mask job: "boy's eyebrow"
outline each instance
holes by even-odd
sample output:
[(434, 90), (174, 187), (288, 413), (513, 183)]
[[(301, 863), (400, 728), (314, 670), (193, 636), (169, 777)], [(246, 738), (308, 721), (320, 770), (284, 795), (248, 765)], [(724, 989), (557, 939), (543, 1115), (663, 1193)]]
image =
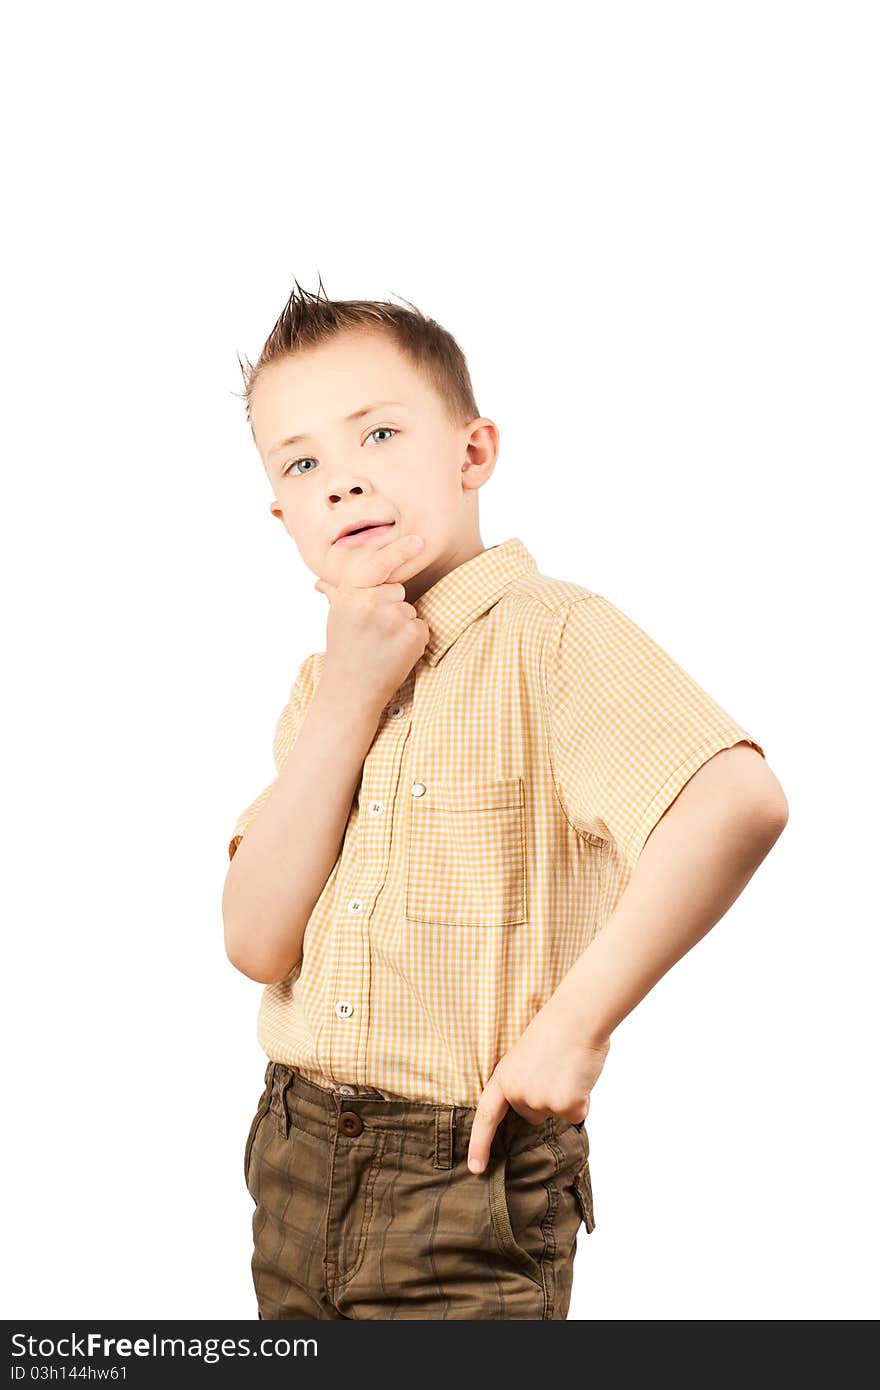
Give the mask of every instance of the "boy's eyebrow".
[[(344, 418), (342, 423), (347, 423), (363, 417), (381, 406), (405, 406), (404, 402), (386, 401), (377, 401), (359, 409)], [(311, 438), (307, 433), (302, 435), (292, 436), (276, 443), (269, 451), (267, 458), (271, 458), (280, 450)]]

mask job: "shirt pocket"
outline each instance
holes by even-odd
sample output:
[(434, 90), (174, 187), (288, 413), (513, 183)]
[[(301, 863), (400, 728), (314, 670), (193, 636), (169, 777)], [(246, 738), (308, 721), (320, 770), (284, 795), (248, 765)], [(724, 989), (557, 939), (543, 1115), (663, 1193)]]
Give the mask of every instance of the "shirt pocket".
[(525, 821), (523, 779), (518, 776), (493, 780), (415, 783), (412, 790), (407, 859), (405, 914), (409, 920), (440, 926), (512, 926), (526, 921)]

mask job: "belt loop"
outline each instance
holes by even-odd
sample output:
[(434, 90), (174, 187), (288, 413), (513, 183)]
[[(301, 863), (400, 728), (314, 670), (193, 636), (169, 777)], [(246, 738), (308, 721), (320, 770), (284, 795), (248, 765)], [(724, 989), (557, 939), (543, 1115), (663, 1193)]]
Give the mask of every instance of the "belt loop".
[(434, 1168), (451, 1168), (453, 1163), (454, 1106), (436, 1106), (434, 1110), (435, 1118), (435, 1143)]
[(284, 1070), (279, 1068), (275, 1073), (274, 1082), (274, 1089), (278, 1099), (278, 1108), (276, 1112), (276, 1126), (279, 1133), (286, 1139), (289, 1134), (289, 1115), (286, 1102), (286, 1093), (293, 1080), (293, 1071), (291, 1070), (284, 1081)]

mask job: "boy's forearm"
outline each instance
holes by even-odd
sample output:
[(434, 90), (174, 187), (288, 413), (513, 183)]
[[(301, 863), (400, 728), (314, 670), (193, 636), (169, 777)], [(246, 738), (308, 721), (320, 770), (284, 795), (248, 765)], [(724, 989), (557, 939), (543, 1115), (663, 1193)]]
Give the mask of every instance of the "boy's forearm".
[(222, 901), (225, 949), (232, 964), (251, 978), (266, 984), (284, 978), (301, 958), (304, 933), (313, 908), (336, 861), (363, 764), (378, 725), (381, 711), (318, 685), (305, 714), (296, 739), (267, 800), (241, 840), (227, 872)]
[(602, 1047), (616, 1027), (660, 979), (728, 910), (776, 841), (787, 820), (787, 806), (776, 779), (754, 751), (735, 747), (711, 758), (688, 783), (649, 836), (626, 889), (606, 924), (561, 982), (548, 1004), (564, 1013), (567, 1029), (589, 1047)]

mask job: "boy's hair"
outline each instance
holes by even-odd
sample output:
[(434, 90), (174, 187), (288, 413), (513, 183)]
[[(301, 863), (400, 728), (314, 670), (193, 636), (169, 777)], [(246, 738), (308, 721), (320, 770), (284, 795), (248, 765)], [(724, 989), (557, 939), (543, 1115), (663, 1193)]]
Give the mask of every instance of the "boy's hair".
[(389, 302), (362, 300), (330, 301), (319, 276), (319, 292), (313, 295), (303, 289), (296, 280), (288, 301), (265, 343), (255, 365), (237, 356), (245, 385), (244, 392), (235, 394), (244, 399), (252, 436), (251, 403), (254, 387), (262, 371), (272, 362), (328, 340), (339, 333), (352, 330), (375, 334), (385, 334), (426, 378), (443, 401), (454, 426), (466, 424), (479, 416), (465, 356), (452, 335), (434, 320), (426, 317), (407, 300), (402, 302), (410, 307), (402, 308)]

